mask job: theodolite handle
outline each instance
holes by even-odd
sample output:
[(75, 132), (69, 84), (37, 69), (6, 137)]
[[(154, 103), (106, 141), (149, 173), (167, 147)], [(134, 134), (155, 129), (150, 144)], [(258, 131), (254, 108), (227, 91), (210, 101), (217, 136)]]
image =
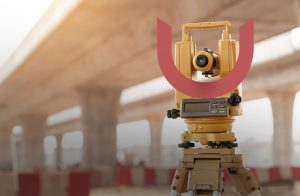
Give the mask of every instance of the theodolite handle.
[(220, 21), (218, 22), (205, 22), (193, 23), (189, 23), (183, 24), (182, 29), (182, 40), (185, 41), (190, 41), (190, 36), (191, 38), (189, 31), (191, 29), (211, 28), (225, 28), (225, 30), (222, 35), (223, 39), (230, 39), (231, 31), (231, 27), (230, 22), (226, 21)]

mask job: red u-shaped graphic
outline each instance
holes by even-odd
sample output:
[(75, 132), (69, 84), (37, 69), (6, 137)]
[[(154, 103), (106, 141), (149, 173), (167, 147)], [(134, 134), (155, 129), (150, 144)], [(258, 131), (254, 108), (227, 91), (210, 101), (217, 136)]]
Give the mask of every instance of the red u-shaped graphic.
[(252, 62), (254, 46), (254, 20), (252, 19), (243, 24), (240, 28), (239, 36), (240, 38), (239, 42), (240, 44), (239, 56), (235, 65), (231, 72), (224, 77), (219, 80), (211, 82), (199, 82), (189, 79), (182, 75), (176, 67), (174, 63), (172, 58), (171, 35), (171, 27), (159, 18), (157, 20), (157, 53), (159, 65), (161, 70), (163, 74), (167, 80), (174, 88), (183, 93), (190, 96), (198, 98), (208, 98), (217, 97), (223, 95), (232, 90), (241, 83), (246, 76), (250, 68)]

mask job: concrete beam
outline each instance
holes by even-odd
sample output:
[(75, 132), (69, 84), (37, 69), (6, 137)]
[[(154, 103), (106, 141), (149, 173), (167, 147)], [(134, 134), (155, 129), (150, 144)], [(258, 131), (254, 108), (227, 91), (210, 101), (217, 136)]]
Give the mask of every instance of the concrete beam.
[(300, 82), (299, 72), (300, 70), (300, 52), (298, 52), (280, 59), (278, 59), (271, 61), (266, 64), (257, 67), (253, 67), (247, 77), (243, 85), (246, 96), (253, 93), (263, 93), (270, 90), (275, 90), (296, 91), (300, 90), (299, 86)]

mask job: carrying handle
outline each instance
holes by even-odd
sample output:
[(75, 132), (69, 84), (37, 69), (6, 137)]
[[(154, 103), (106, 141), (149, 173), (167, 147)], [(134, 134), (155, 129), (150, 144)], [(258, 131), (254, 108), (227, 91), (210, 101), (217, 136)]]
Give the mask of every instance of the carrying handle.
[(222, 38), (223, 39), (230, 39), (231, 31), (231, 26), (229, 21), (222, 21), (218, 22), (207, 22), (193, 23), (189, 23), (183, 24), (182, 29), (182, 41), (190, 41), (190, 37), (191, 38), (189, 30), (192, 29), (210, 28), (225, 28), (225, 31), (223, 31)]

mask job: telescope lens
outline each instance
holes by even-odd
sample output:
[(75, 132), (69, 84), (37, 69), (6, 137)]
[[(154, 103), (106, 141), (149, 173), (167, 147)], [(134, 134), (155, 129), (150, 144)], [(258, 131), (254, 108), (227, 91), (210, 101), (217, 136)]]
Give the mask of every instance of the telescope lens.
[(199, 55), (196, 59), (196, 63), (199, 67), (203, 68), (203, 67), (207, 66), (208, 62), (208, 58), (204, 55)]

